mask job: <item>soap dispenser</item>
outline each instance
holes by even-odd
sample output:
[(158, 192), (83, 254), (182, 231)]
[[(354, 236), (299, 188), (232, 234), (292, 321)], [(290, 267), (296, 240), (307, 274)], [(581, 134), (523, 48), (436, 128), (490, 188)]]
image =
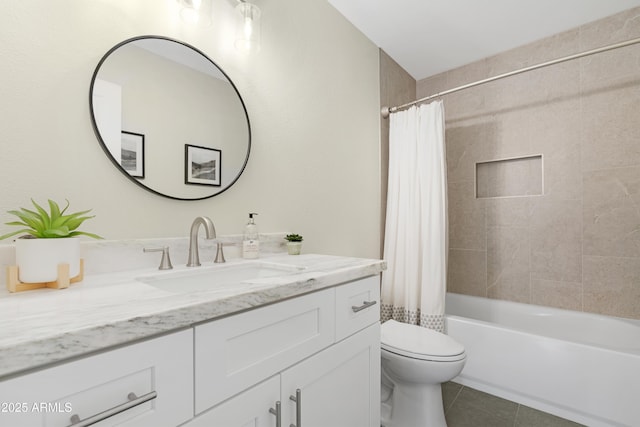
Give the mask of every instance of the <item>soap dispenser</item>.
[(242, 254), (243, 258), (248, 259), (254, 259), (259, 257), (259, 239), (258, 228), (254, 220), (254, 215), (257, 215), (257, 213), (249, 213), (249, 219), (247, 224), (246, 224), (243, 236)]

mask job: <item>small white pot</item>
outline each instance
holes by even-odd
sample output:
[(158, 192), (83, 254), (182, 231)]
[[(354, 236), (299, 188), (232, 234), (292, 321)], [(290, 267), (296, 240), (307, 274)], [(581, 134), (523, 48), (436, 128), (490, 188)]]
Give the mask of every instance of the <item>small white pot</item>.
[(288, 254), (291, 255), (298, 255), (302, 252), (301, 251), (302, 242), (288, 242), (287, 244)]
[(58, 280), (58, 265), (64, 263), (69, 264), (69, 277), (72, 278), (76, 276), (80, 273), (80, 239), (76, 238), (42, 238), (40, 239), (16, 239), (16, 263), (18, 267), (18, 273), (20, 282), (25, 283), (35, 283), (52, 282)]

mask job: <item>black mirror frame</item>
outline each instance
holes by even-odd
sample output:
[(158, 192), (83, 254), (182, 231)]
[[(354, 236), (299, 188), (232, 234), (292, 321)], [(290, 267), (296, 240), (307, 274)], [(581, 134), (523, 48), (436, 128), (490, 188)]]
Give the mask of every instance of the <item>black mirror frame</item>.
[[(154, 194), (167, 198), (175, 200), (189, 201), (204, 200), (221, 194), (234, 185), (243, 173), (247, 165), (251, 150), (252, 135), (249, 117), (244, 101), (237, 88), (226, 72), (205, 54), (198, 49), (184, 42), (167, 37), (154, 35), (144, 35), (127, 39), (119, 43), (110, 49), (101, 59), (96, 67), (92, 76), (89, 91), (89, 100), (90, 114), (93, 128), (96, 136), (101, 147), (107, 156), (120, 172), (137, 185)], [(164, 40), (176, 43), (184, 46), (198, 53), (208, 60), (213, 65), (225, 76), (233, 88), (239, 99), (244, 112), (247, 123), (248, 140), (247, 153), (243, 164), (235, 178), (221, 190), (211, 195), (202, 197), (192, 198), (183, 198), (166, 194), (148, 187), (127, 172), (115, 159), (111, 154), (101, 135), (96, 122), (93, 104), (93, 92), (96, 79), (102, 65), (113, 52), (124, 45), (138, 40), (150, 38)]]

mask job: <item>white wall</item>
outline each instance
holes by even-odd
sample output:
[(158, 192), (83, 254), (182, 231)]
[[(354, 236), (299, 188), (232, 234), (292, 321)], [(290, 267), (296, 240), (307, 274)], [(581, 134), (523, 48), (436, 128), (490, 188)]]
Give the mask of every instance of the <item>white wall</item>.
[[(96, 216), (85, 228), (111, 239), (185, 236), (195, 215), (210, 215), (220, 234), (240, 234), (248, 211), (257, 211), (261, 232), (288, 231), (304, 234), (306, 251), (370, 257), (379, 256), (380, 190), (378, 49), (324, 0), (255, 0), (262, 10), (262, 49), (257, 55), (243, 55), (233, 49), (233, 0), (214, 0), (215, 14), (211, 28), (190, 29), (175, 16), (175, 0), (32, 0), (3, 2), (0, 17), (0, 83), (0, 222), (14, 219), (3, 212), (29, 203), (31, 197), (44, 203), (47, 198), (71, 200), (73, 210), (92, 208)], [(194, 45), (213, 59), (235, 82), (247, 105), (253, 132), (252, 151), (246, 171), (233, 188), (209, 200), (185, 202), (162, 198), (138, 188), (116, 170), (99, 147), (91, 125), (88, 103), (90, 79), (99, 60), (108, 49), (124, 39), (147, 34), (168, 36)], [(11, 228), (0, 224), (0, 235)]]

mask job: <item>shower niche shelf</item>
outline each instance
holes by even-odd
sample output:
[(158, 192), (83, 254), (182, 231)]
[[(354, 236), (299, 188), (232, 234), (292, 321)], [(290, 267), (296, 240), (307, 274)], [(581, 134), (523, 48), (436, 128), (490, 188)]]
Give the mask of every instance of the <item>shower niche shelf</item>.
[(539, 196), (544, 194), (543, 163), (543, 155), (534, 155), (501, 159), (479, 162), (475, 163), (475, 186), (476, 198), (493, 198), (516, 197)]

